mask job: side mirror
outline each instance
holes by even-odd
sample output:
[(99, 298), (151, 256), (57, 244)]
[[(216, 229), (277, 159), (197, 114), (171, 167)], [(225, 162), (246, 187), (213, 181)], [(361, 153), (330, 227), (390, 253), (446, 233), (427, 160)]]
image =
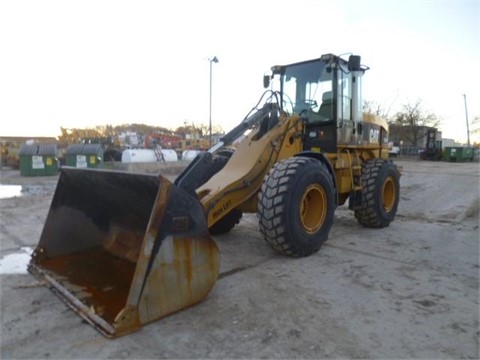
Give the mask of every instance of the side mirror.
[(352, 55), (349, 57), (348, 64), (348, 70), (352, 71), (356, 71), (361, 70), (361, 57), (357, 55)]
[(263, 84), (264, 88), (268, 88), (270, 85), (270, 76), (268, 75), (264, 75), (263, 80)]

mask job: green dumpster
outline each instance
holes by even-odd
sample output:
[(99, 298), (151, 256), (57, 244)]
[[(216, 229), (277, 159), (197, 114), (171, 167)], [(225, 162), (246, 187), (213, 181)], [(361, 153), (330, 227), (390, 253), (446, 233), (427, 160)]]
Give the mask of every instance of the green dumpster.
[(445, 150), (445, 159), (451, 162), (473, 161), (474, 152), (474, 149), (471, 147), (446, 147)]
[(19, 151), (20, 167), (20, 172), (21, 176), (49, 176), (57, 174), (58, 166), (56, 155), (57, 155), (57, 148), (55, 144), (40, 144), (32, 145), (24, 144)]
[(103, 147), (99, 144), (72, 144), (66, 149), (65, 155), (66, 165), (68, 166), (80, 168), (96, 168), (100, 166), (103, 162)]

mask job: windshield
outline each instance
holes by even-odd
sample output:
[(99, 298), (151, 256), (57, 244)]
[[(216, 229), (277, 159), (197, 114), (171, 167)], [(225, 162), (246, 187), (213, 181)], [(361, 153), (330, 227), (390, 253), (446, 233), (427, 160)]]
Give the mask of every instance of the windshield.
[(283, 87), (283, 98), (282, 106), (284, 111), (291, 114), (297, 113), (301, 114), (307, 111), (319, 112), (323, 104), (324, 109), (329, 102), (329, 111), (325, 114), (327, 118), (332, 118), (333, 105), (333, 91), (332, 87), (333, 79), (333, 71), (327, 71), (327, 63), (320, 60), (287, 66), (282, 77)]

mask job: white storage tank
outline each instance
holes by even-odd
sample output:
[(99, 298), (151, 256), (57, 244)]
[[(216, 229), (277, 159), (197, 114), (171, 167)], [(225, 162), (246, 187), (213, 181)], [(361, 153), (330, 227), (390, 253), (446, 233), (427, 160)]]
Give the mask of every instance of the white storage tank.
[(178, 161), (178, 156), (174, 149), (162, 149), (157, 151), (150, 149), (128, 149), (123, 151), (122, 156), (122, 163), (146, 163), (162, 161), (169, 162), (173, 162)]
[(162, 149), (161, 151), (163, 155), (165, 162), (174, 162), (178, 161), (178, 157), (177, 152), (173, 149)]
[(182, 153), (182, 160), (187, 161), (191, 161), (202, 151), (200, 150), (184, 150)]

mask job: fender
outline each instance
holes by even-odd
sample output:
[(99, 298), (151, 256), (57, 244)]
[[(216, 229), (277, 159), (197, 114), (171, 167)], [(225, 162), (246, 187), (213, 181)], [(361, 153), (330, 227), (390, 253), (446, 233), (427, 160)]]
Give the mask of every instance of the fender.
[(296, 156), (294, 157), (301, 156), (308, 157), (316, 159), (323, 163), (327, 168), (332, 177), (333, 182), (335, 190), (335, 203), (336, 207), (338, 205), (338, 201), (337, 182), (335, 171), (334, 172), (333, 166), (326, 156), (322, 153), (310, 151), (303, 151), (299, 153), (293, 156)]

